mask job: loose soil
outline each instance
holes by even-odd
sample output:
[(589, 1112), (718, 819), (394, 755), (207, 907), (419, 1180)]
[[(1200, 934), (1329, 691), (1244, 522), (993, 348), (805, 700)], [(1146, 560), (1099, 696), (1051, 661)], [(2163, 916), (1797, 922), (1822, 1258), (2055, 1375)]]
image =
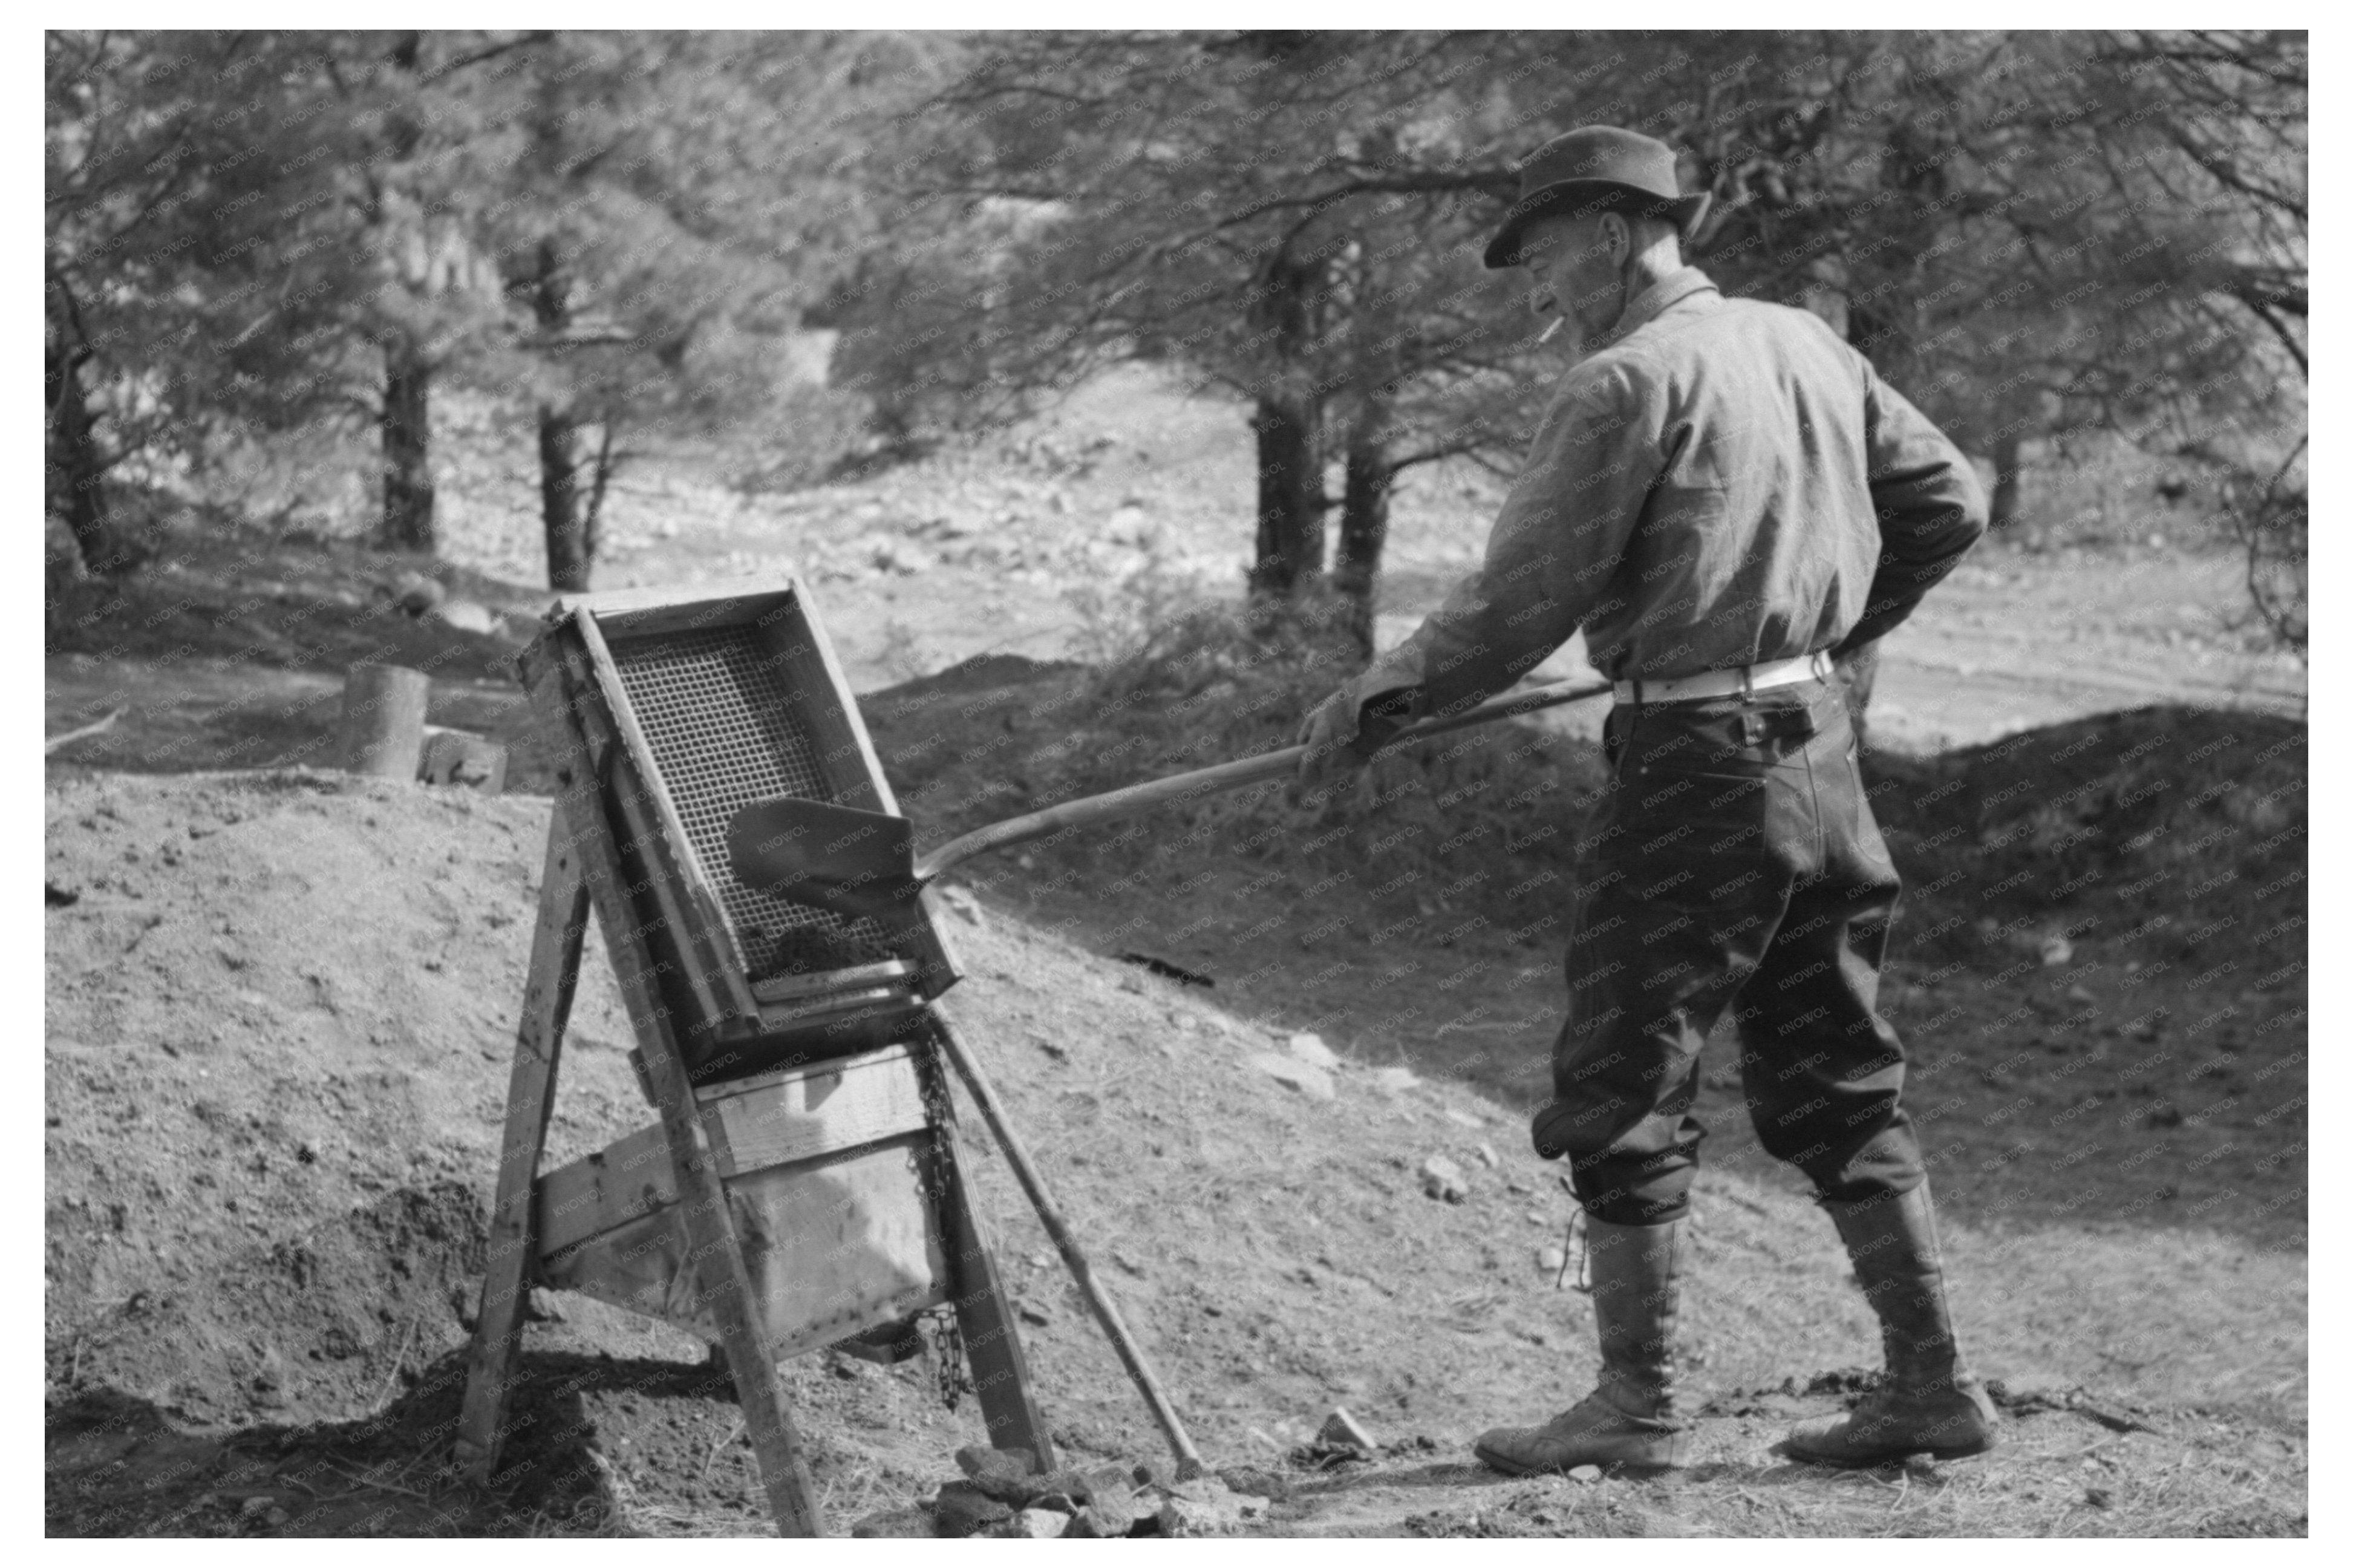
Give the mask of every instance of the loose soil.
[[(1334, 1476), (1309, 1474), (1255, 1528), (1310, 1533), (1989, 1531), (2301, 1531), (2305, 1259), (2297, 1247), (2259, 1245), (2226, 1207), (1978, 1208), (1951, 1235), (1961, 1332), (2019, 1412), (2003, 1455), (1876, 1482), (1788, 1466), (1770, 1448), (1787, 1418), (1836, 1403), (1817, 1374), (1869, 1361), (1869, 1326), (1826, 1227), (1790, 1186), (1719, 1161), (1703, 1182), (1688, 1359), (1722, 1415), (1704, 1427), (1701, 1467), (1673, 1482), (1504, 1482), (1470, 1464), (1463, 1445), (1490, 1420), (1542, 1416), (1592, 1374), (1587, 1304), (1538, 1265), (1570, 1209), (1554, 1171), (1525, 1152), (1520, 1113), (1459, 1080), (1385, 1092), (1348, 1035), (1333, 1102), (1283, 1089), (1250, 1062), (1289, 1037), (1289, 1024), (1228, 997), (1103, 959), (999, 906), (956, 927), (971, 976), (951, 999), (1203, 1446), (1220, 1463), (1280, 1464), (1336, 1402), (1406, 1448)], [(60, 779), (49, 795), (49, 882), (80, 898), (48, 914), (49, 1523), (53, 1533), (716, 1533), (759, 1529), (764, 1510), (733, 1405), (688, 1337), (574, 1298), (527, 1335), (529, 1426), (499, 1488), (478, 1494), (446, 1471), (545, 807), (299, 772)], [(886, 1370), (823, 1354), (791, 1363), (788, 1379), (837, 1524), (926, 1495), (977, 1420), (937, 1402), (927, 1361)], [(1155, 1451), (1153, 1430), (984, 1139), (971, 1138), (1014, 1287), (1047, 1321), (1026, 1330), (1057, 1437), (1077, 1456), (1130, 1458)], [(570, 1158), (648, 1121), (618, 1049), (628, 1033), (602, 966), (591, 963), (565, 1066), (550, 1158)], [(1426, 1198), (1415, 1171), (1434, 1152), (1472, 1172), (1463, 1205)], [(2243, 1064), (2266, 1085), (2302, 1072), (2278, 1029)], [(2145, 1181), (2187, 1174), (2169, 1126), (2146, 1131)], [(2123, 1059), (2083, 1070), (2085, 1092), (2126, 1094)], [(1943, 1180), (1957, 1213), (1976, 1196), (1965, 1160)], [(2067, 1407), (2079, 1386), (2127, 1431)], [(1932, 1142), (1968, 1118), (1931, 1117)]]
[[(1470, 1460), (1477, 1430), (1550, 1414), (1593, 1375), (1589, 1304), (1538, 1256), (1562, 1241), (1570, 1200), (1525, 1140), (1561, 996), (1558, 948), (1582, 805), (1600, 778), (1588, 708), (1383, 766), (1359, 796), (1314, 802), (1284, 787), (969, 865), (953, 928), (970, 973), (950, 1000), (1211, 1461), (1283, 1472), (1292, 1491), (1247, 1526), (1267, 1534), (2302, 1534), (2306, 1516), (2305, 750), (2300, 674), (2233, 640), (2228, 558), (2114, 537), (2094, 547), (1982, 551), (1888, 646), (1866, 775), (1909, 893), (1886, 985), (1945, 1211), (1961, 1336), (2010, 1411), (2007, 1446), (1985, 1459), (1843, 1476), (1786, 1463), (1772, 1446), (1788, 1420), (1851, 1396), (1873, 1337), (1828, 1225), (1748, 1134), (1729, 1042), (1711, 1044), (1698, 1109), (1714, 1128), (1699, 1192), (1686, 1358), (1708, 1410), (1696, 1467), (1668, 1480), (1504, 1480)], [(530, 1326), (506, 1470), (481, 1490), (447, 1470), (546, 825), (546, 767), (510, 668), (546, 597), (528, 590), (528, 517), (484, 481), (443, 565), (234, 529), (174, 533), (144, 577), (90, 586), (50, 632), (50, 727), (129, 711), (48, 766), (46, 1034), (47, 1520), (51, 1534), (736, 1534), (766, 1527), (733, 1396), (689, 1335), (573, 1297)], [(812, 580), (895, 786), (924, 842), (1071, 793), (1282, 744), (1324, 672), (1175, 659), (1148, 669), (1103, 660), (1143, 620), (1171, 625), (1164, 580), (1229, 588), (1247, 491), (1232, 410), (1117, 382), (1002, 445), (795, 497), (741, 497), (669, 474), (617, 502), (617, 577), (724, 583), (789, 562)], [(928, 1496), (980, 1427), (970, 1400), (947, 1409), (932, 1356), (887, 1369), (823, 1352), (786, 1368), (833, 1527)], [(1056, 1438), (1082, 1459), (1151, 1457), (1156, 1435), (974, 1118), (965, 1127)], [(343, 666), (372, 656), (433, 670), (433, 721), (496, 733), (515, 750), (505, 799), (390, 786), (300, 766), (329, 759)], [(599, 954), (587, 966), (558, 1093), (549, 1160), (573, 1159), (651, 1121), (624, 1058), (631, 1032)], [(1494, 496), (1477, 478), (1424, 473), (1400, 500), (1387, 610), (1406, 621), (1474, 551)], [(1341, 1054), (1331, 1101), (1282, 1086), (1255, 1062), (1307, 1029)], [(1289, 1463), (1337, 1403), (1370, 1425), (1383, 1452), (1328, 1472)], [(490, 612), (483, 632), (405, 614), (394, 590), (419, 567)], [(1470, 1172), (1462, 1204), (1425, 1197), (1417, 1169), (1440, 1153)]]

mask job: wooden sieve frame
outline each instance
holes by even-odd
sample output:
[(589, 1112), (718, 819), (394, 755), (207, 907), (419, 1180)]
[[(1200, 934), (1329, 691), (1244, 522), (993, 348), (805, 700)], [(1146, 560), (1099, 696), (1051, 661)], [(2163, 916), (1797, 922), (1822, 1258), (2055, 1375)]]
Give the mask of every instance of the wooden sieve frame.
[(717, 596), (701, 588), (621, 590), (559, 597), (522, 662), (533, 705), (557, 752), (560, 795), (578, 799), (569, 821), (609, 820), (629, 830), (618, 845), (634, 908), (662, 968), (664, 998), (698, 1083), (762, 1070), (786, 1056), (801, 1059), (876, 1045), (910, 1022), (921, 1003), (945, 991), (962, 974), (928, 895), (881, 935), (889, 956), (814, 971), (754, 980), (743, 939), (722, 895), (722, 874), (696, 842), (624, 676), (624, 661), (663, 641), (747, 629), (763, 663), (775, 673), (811, 753), (781, 765), (811, 768), (833, 800), (896, 815), (897, 803), (822, 623), (799, 578), (789, 576)]

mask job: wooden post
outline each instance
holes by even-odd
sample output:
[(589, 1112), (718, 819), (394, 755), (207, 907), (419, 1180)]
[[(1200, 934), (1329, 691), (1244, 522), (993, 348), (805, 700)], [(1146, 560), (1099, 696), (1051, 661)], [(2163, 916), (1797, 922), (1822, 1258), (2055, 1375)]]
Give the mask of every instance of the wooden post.
[(418, 772), (430, 681), (424, 673), (398, 666), (368, 664), (347, 670), (342, 714), (342, 758), (346, 771), (413, 782)]
[(487, 1268), (472, 1344), (469, 1380), (454, 1449), (459, 1466), (474, 1480), (488, 1484), (499, 1457), (503, 1414), (519, 1354), (522, 1308), (536, 1266), (533, 1189), (554, 1100), (562, 1043), (576, 986), (589, 903), (581, 861), (561, 801), (552, 812), (536, 927), (512, 1068), (496, 1199), (490, 1229)]

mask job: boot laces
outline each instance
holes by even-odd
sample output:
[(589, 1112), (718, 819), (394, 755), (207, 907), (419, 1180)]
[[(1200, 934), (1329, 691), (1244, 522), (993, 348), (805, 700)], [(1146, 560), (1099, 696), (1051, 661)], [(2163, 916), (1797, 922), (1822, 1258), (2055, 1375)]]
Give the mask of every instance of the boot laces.
[(1577, 1276), (1573, 1287), (1582, 1294), (1592, 1295), (1589, 1266), (1589, 1227), (1587, 1224), (1587, 1211), (1580, 1206), (1573, 1211), (1565, 1239), (1562, 1266), (1556, 1277), (1555, 1287), (1556, 1290), (1563, 1288), (1572, 1259), (1576, 1265)]

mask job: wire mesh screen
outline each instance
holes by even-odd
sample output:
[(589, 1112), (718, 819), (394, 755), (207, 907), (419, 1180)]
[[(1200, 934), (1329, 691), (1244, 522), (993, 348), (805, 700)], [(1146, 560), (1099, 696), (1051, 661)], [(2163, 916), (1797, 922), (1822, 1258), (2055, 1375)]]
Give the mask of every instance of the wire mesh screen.
[(764, 647), (754, 627), (732, 626), (615, 637), (609, 652), (684, 829), (734, 931), (753, 982), (880, 961), (894, 957), (883, 929), (870, 917), (855, 920), (749, 887), (735, 877), (726, 843), (728, 824), (739, 807), (778, 795), (830, 801), (836, 797), (827, 785), (778, 656)]

